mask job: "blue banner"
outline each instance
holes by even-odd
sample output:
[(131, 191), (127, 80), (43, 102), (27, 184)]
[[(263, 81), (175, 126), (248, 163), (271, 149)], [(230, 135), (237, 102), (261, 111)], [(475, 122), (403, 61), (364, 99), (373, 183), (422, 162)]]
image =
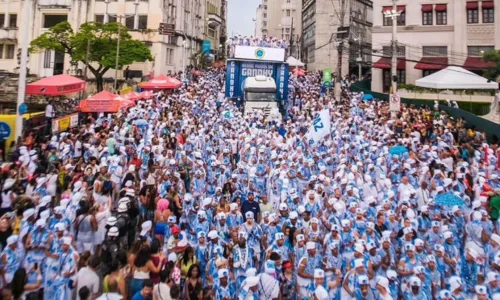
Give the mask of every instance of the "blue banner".
[(207, 40), (204, 40), (202, 44), (202, 49), (203, 53), (210, 53), (211, 47), (211, 41)]

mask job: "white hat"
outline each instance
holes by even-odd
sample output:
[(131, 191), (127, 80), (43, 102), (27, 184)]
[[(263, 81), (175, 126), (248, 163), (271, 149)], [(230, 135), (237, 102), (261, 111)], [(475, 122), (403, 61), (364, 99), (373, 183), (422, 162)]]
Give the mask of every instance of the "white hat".
[(412, 286), (416, 286), (420, 287), (422, 282), (421, 282), (420, 278), (416, 277), (417, 276), (412, 276), (410, 279), (410, 285)]
[(127, 204), (123, 203), (120, 203), (118, 206), (117, 211), (120, 212), (126, 212), (128, 209)]
[(82, 181), (77, 181), (76, 183), (75, 181), (73, 188), (73, 192), (77, 192), (80, 191), (81, 187), (82, 189), (82, 183), (83, 185)]
[(364, 275), (360, 275), (358, 278), (358, 283), (361, 285), (367, 285), (369, 284), (369, 280), (368, 276)]
[(298, 242), (303, 241), (305, 240), (305, 236), (302, 234), (298, 234), (296, 237), (296, 241)]
[(171, 262), (175, 262), (177, 261), (177, 257), (176, 253), (173, 252), (169, 254), (168, 257), (168, 261)]
[(253, 287), (257, 285), (259, 281), (259, 277), (257, 276), (251, 276), (253, 277), (249, 277), (245, 280), (247, 288), (248, 287)]
[(486, 295), (488, 292), (486, 286), (482, 285), (477, 285), (476, 284), (475, 289), (476, 294), (481, 295)]
[(359, 253), (363, 254), (365, 249), (364, 250), (364, 246), (358, 243), (356, 243), (354, 247), (355, 252), (359, 252)]
[(286, 203), (280, 203), (279, 206), (279, 210), (281, 211), (285, 211), (289, 208), (288, 207)]
[(106, 225), (111, 226), (112, 226), (116, 225), (117, 221), (117, 218), (113, 216), (109, 216), (111, 217), (108, 217)]
[(447, 231), (443, 233), (443, 236), (445, 240), (453, 237), (453, 233), (451, 231)]
[(389, 291), (389, 280), (385, 277), (381, 276), (377, 276), (376, 279), (376, 283), (381, 286), (387, 291)]
[(46, 220), (44, 219), (40, 219), (35, 222), (35, 227), (37, 227), (44, 228), (46, 225)]
[(315, 269), (314, 272), (314, 278), (323, 278), (325, 277), (325, 273), (324, 270), (320, 269)]
[(227, 277), (229, 276), (229, 272), (228, 269), (224, 269), (226, 268), (218, 270), (218, 277), (220, 278)]
[(421, 239), (418, 238), (414, 240), (414, 246), (416, 247), (420, 247), (424, 246), (424, 241)]
[(491, 271), (487, 273), (486, 279), (485, 283), (487, 284), (493, 281), (496, 281), (497, 280), (499, 275), (495, 272)]
[(450, 290), (452, 292), (458, 288), (464, 285), (460, 277), (456, 276), (451, 276), (449, 280)]
[(115, 237), (119, 235), (119, 231), (117, 227), (115, 226), (114, 226), (110, 228), (107, 234), (108, 236)]
[(275, 240), (278, 241), (276, 240), (281, 240), (285, 238), (285, 237), (284, 233), (280, 232), (277, 232), (275, 235)]
[(18, 242), (18, 235), (12, 235), (8, 237), (6, 242), (8, 247), (9, 246), (12, 245)]
[(498, 244), (500, 245), (500, 235), (493, 233), (490, 238), (492, 240)]
[(35, 214), (35, 209), (33, 208), (32, 208), (25, 210), (23, 213), (23, 220), (25, 221), (31, 217)]
[(364, 263), (363, 259), (355, 259), (354, 263), (354, 267), (356, 268), (360, 267), (364, 267), (363, 261)]
[(149, 220), (144, 222), (141, 225), (141, 230), (140, 235), (143, 236), (147, 234), (149, 230), (150, 231), (152, 227), (152, 222)]
[(314, 242), (307, 242), (306, 245), (306, 250), (311, 250), (316, 249), (316, 246)]
[(398, 277), (397, 273), (395, 273), (397, 272), (391, 269), (390, 269), (386, 271), (386, 275), (389, 280), (396, 280)]
[(209, 231), (208, 235), (207, 235), (209, 239), (215, 239), (219, 237), (218, 232), (216, 230), (212, 230), (210, 231)]
[(247, 211), (245, 214), (245, 218), (248, 219), (254, 219), (254, 213), (251, 211)]
[(58, 222), (60, 223), (57, 223), (54, 227), (56, 231), (64, 231), (66, 227), (66, 225), (62, 222)]

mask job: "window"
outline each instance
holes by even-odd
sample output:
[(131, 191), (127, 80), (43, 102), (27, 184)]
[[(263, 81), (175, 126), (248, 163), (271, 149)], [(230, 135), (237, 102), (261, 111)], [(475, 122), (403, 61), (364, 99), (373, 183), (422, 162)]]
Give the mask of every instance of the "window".
[(483, 23), (494, 23), (494, 8), (484, 8), (484, 6), (482, 11), (483, 13)]
[(447, 46), (424, 46), (422, 47), (423, 51), (423, 56), (426, 57), (447, 57), (448, 55), (448, 53)]
[(433, 25), (433, 12), (431, 11), (423, 11), (422, 14), (422, 25)]
[(44, 68), (51, 68), (51, 64), (52, 52), (51, 50), (46, 50), (44, 53)]
[(447, 11), (438, 11), (440, 12), (436, 12), (436, 24), (439, 25), (447, 25)]
[(286, 28), (285, 31), (286, 33), (290, 33), (290, 28)]
[(104, 15), (97, 15), (96, 13), (94, 20), (96, 21), (94, 22), (103, 23), (104, 21)]
[(468, 46), (468, 56), (478, 56), (478, 57), (483, 55), (483, 53), (493, 50), (494, 50), (494, 46)]
[(290, 17), (291, 13), (290, 10), (286, 10), (286, 16), (289, 17)]
[(289, 34), (285, 34), (285, 40), (289, 40), (290, 37)]
[(264, 13), (263, 16), (265, 18), (267, 18), (267, 13)]
[(108, 21), (109, 23), (113, 23), (118, 21), (117, 18), (117, 16), (115, 15), (108, 15)]
[[(3, 28), (4, 27), (5, 19), (5, 14), (0, 14), (0, 28)], [(3, 48), (3, 45), (2, 46)]]
[(166, 64), (168, 65), (172, 65), (173, 63), (173, 56), (174, 52), (173, 49), (171, 49), (167, 48), (166, 51)]
[(147, 26), (148, 20), (148, 16), (146, 15), (140, 15), (139, 18), (139, 28), (137, 29), (143, 29), (143, 30), (148, 28)]
[(62, 22), (67, 21), (67, 15), (49, 15), (45, 14), (44, 17), (43, 28), (50, 28)]
[(3, 57), (4, 44), (3, 46), (3, 44), (0, 44), (0, 59), (4, 58)]
[(134, 19), (135, 19), (134, 15), (130, 15), (125, 18), (125, 24), (126, 28), (130, 30), (134, 30), (135, 29), (134, 26)]
[(15, 50), (15, 45), (11, 44), (10, 44), (8, 45), (7, 45), (5, 57), (7, 59), (12, 59), (14, 58)]
[(474, 24), (479, 23), (479, 18), (478, 9), (476, 8), (474, 9), (467, 9), (467, 23), (470, 24)]
[[(406, 24), (406, 16), (405, 11), (401, 11), (400, 14), (397, 19), (397, 25), (400, 26), (405, 26)], [(383, 26), (392, 26), (392, 18), (390, 17), (386, 17), (384, 14), (383, 17)]]
[(287, 0), (286, 3), (291, 3), (291, 0)]
[(10, 14), (9, 21), (9, 27), (12, 28), (17, 28), (17, 14)]
[(265, 21), (262, 22), (264, 27), (266, 27), (267, 26), (267, 22)]
[[(392, 46), (383, 46), (383, 47), (382, 51), (383, 55), (388, 57), (392, 56)], [(405, 46), (398, 46), (397, 49), (398, 55), (396, 56), (400, 57), (404, 57), (406, 56), (405, 51)]]
[(441, 70), (423, 70), (423, 77), (425, 77), (433, 74)]
[(397, 74), (398, 80), (397, 78), (398, 84), (405, 84), (406, 82), (406, 70), (397, 70)]

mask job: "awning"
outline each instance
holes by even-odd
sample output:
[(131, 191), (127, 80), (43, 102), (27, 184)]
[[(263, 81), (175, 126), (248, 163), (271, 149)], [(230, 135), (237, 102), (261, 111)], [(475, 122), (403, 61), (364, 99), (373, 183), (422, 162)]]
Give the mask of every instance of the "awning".
[(166, 76), (167, 75), (159, 75), (153, 79), (143, 84), (140, 84), (140, 88), (145, 89), (174, 89), (178, 88), (182, 86), (182, 82), (174, 78)]
[(468, 9), (478, 9), (479, 5), (478, 6), (478, 2), (467, 2), (466, 7)]
[(435, 7), (435, 11), (438, 12), (443, 12), (447, 11), (447, 4), (437, 4)]
[(486, 61), (481, 57), (467, 57), (467, 58), (463, 66), (465, 69), (472, 70), (481, 70), (491, 68), (495, 66), (495, 63), (490, 61)]
[(80, 101), (79, 107), (82, 112), (101, 112), (116, 113), (120, 107), (120, 102), (121, 97), (118, 95), (105, 90), (98, 93), (87, 98), (88, 99)]
[(432, 12), (433, 8), (433, 5), (431, 4), (424, 4), (423, 6), (422, 4), (421, 11), (424, 12)]
[[(385, 12), (392, 11), (393, 7), (391, 6), (384, 6), (382, 10), (383, 14)], [(397, 10), (398, 12), (402, 12), (405, 11), (405, 5), (399, 5), (401, 6), (397, 6)]]
[(424, 57), (415, 65), (414, 69), (427, 70), (440, 70), (446, 68), (448, 65), (448, 58), (446, 57)]
[(86, 82), (78, 78), (66, 74), (62, 74), (44, 78), (32, 83), (26, 85), (26, 94), (34, 95), (55, 96), (65, 95), (74, 93), (79, 92), (85, 89)]
[[(391, 69), (391, 58), (385, 57), (381, 57), (377, 62), (372, 65), (373, 68), (384, 69)], [(403, 59), (398, 59), (397, 64), (397, 69), (400, 70), (405, 70), (406, 68), (406, 61)]]
[(483, 1), (482, 4), (482, 8), (494, 8), (494, 2), (492, 1)]

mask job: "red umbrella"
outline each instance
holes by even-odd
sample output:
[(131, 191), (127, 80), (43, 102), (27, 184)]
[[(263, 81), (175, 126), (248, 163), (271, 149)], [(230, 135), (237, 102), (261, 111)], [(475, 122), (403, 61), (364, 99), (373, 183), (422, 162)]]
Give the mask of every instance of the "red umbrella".
[(305, 76), (305, 70), (301, 68), (296, 68), (291, 72), (297, 76)]
[(169, 77), (165, 75), (160, 75), (145, 83), (139, 86), (143, 89), (174, 89), (178, 88), (182, 86), (182, 82), (178, 80), (171, 77)]
[(117, 112), (120, 107), (120, 97), (117, 95), (107, 91), (101, 91), (101, 92), (90, 97), (80, 102), (79, 106), (82, 112)]
[(41, 79), (33, 83), (26, 85), (26, 94), (35, 95), (53, 96), (57, 96), (69, 94), (78, 92), (84, 90), (86, 85), (85, 81), (69, 75), (61, 74)]
[(153, 93), (150, 91), (145, 91), (139, 94), (142, 96), (142, 99), (149, 99), (153, 97)]
[(126, 109), (132, 107), (133, 107), (137, 104), (133, 101), (128, 99), (121, 96), (119, 96), (114, 100), (119, 100), (120, 102), (120, 106), (119, 104), (120, 109)]

